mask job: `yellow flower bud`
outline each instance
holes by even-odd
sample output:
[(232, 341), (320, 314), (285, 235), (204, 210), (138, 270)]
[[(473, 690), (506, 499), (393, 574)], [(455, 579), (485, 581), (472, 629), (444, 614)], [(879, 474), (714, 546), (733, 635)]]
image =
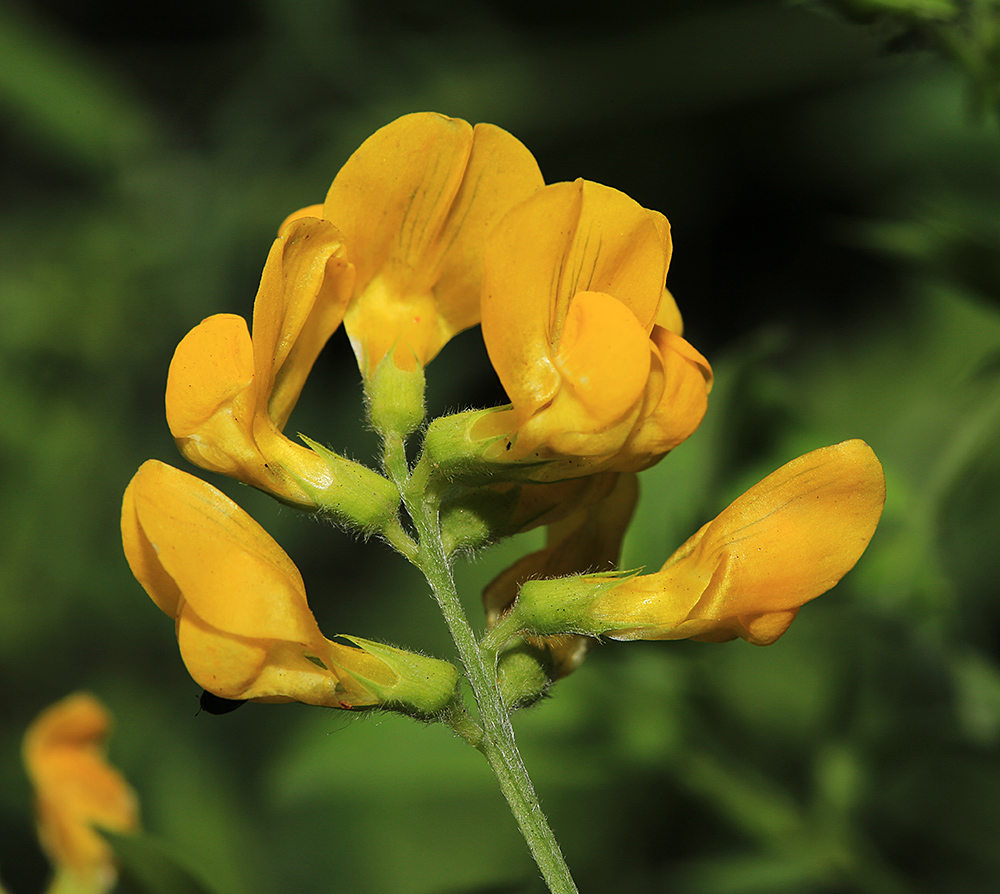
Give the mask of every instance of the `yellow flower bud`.
[(111, 849), (95, 827), (121, 834), (136, 832), (139, 824), (137, 798), (120, 773), (106, 762), (104, 744), (110, 725), (110, 714), (93, 696), (81, 692), (70, 696), (43, 711), (27, 730), (23, 745), (24, 762), (35, 793), (38, 833), (42, 845), (54, 865), (58, 883), (53, 887), (88, 894), (102, 894), (114, 888), (116, 873)]

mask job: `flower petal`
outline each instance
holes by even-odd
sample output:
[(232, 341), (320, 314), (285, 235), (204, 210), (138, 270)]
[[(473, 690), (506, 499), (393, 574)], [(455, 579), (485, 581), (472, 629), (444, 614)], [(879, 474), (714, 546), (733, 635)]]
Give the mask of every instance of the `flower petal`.
[[(343, 319), (354, 285), (354, 268), (347, 262), (341, 233), (328, 221), (306, 217), (293, 220), (285, 225), (269, 252), (254, 305), (253, 332), (253, 351), (258, 392), (275, 427), (283, 429), (319, 353)], [(257, 413), (266, 411), (264, 406), (257, 406)]]
[(750, 489), (687, 541), (656, 574), (637, 578), (608, 593), (599, 612), (616, 628), (607, 635), (622, 639), (668, 639), (691, 637), (718, 641), (739, 635), (760, 645), (772, 642), (785, 630), (801, 605), (832, 588), (857, 562), (874, 533), (885, 499), (884, 475), (878, 459), (864, 441), (854, 440), (811, 452), (788, 463)]
[[(152, 459), (143, 464), (129, 487), (135, 516), (165, 575), (172, 579), (183, 600), (179, 608), (194, 611), (205, 623), (241, 637), (283, 640), (307, 644), (321, 636), (306, 600), (301, 576), (287, 555), (255, 521), (220, 491), (199, 479)], [(163, 574), (148, 575), (148, 554), (141, 549), (127, 554), (141, 584), (152, 580), (154, 600), (164, 608), (176, 600), (175, 590), (165, 597), (162, 588)], [(132, 535), (126, 541), (127, 551), (138, 542)]]
[[(229, 314), (217, 314), (206, 319), (187, 334), (178, 345), (168, 371), (165, 405), (168, 424), (173, 437), (181, 439), (196, 433), (218, 412), (227, 410), (239, 395), (250, 387), (254, 378), (254, 351), (245, 320), (240, 316)], [(250, 420), (242, 420), (245, 427)], [(235, 423), (238, 427), (241, 422), (238, 418)]]
[(328, 192), (323, 215), (343, 233), (357, 268), (357, 288), (362, 291), (380, 269), (391, 264), (390, 278), (399, 277), (407, 285), (414, 272), (420, 270), (432, 244), (437, 239), (461, 182), (472, 149), (473, 131), (467, 122), (437, 114), (415, 113), (400, 118), (377, 131), (356, 150), (337, 175)]
[(110, 716), (105, 708), (89, 694), (80, 692), (70, 696), (44, 710), (29, 728), (25, 736), (23, 750), (25, 765), (35, 790), (39, 839), (56, 868), (57, 876), (68, 874), (73, 877), (73, 890), (108, 891), (114, 886), (115, 872), (111, 849), (93, 825), (121, 834), (134, 832), (138, 827), (138, 807), (135, 795), (120, 773), (106, 762), (103, 746), (110, 726)]
[(504, 130), (491, 124), (478, 124), (474, 126), (472, 148), (460, 186), (438, 236), (436, 248), (439, 255), (432, 274), (435, 301), (449, 337), (480, 322), (480, 306), (484, 242), (505, 212), (544, 185), (542, 175), (534, 158), (522, 143)]
[(501, 219), (485, 246), (482, 303), (482, 333), (491, 362), (521, 419), (527, 419), (552, 398), (559, 386), (560, 377), (551, 360), (551, 349), (562, 328), (556, 304), (562, 260), (570, 248), (582, 207), (582, 190), (575, 184), (564, 183), (546, 187), (513, 209)]

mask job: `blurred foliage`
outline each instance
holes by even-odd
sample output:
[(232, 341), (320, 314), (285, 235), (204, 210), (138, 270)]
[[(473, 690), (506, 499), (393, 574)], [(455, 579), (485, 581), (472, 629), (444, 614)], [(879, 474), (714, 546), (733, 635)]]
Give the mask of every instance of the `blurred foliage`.
[[(30, 794), (18, 759), (21, 732), (39, 709), (78, 687), (93, 689), (118, 718), (111, 754), (142, 796), (144, 824), (219, 894), (307, 890), (428, 894), (540, 890), (530, 860), (483, 760), (443, 730), (392, 717), (357, 718), (296, 706), (251, 705), (223, 718), (201, 713), (168, 623), (129, 575), (116, 537), (120, 494), (139, 463), (151, 456), (180, 465), (162, 418), (162, 391), (172, 347), (201, 318), (219, 310), (248, 314), (272, 230), (289, 211), (322, 198), (336, 169), (367, 134), (403, 112), (427, 109), (507, 127), (533, 150), (549, 182), (582, 176), (616, 186), (672, 219), (676, 247), (669, 283), (685, 314), (688, 338), (714, 362), (718, 383), (702, 430), (643, 478), (643, 498), (624, 562), (653, 566), (750, 483), (803, 451), (851, 437), (866, 438), (884, 462), (890, 491), (883, 523), (862, 563), (836, 590), (807, 607), (776, 646), (643, 643), (605, 645), (516, 724), (526, 762), (584, 892), (935, 892), (994, 892), (1000, 884), (1000, 148), (995, 122), (970, 120), (969, 109), (996, 99), (997, 37), (995, 2), (826, 3), (837, 17), (770, 0), (606, 4), (485, 0), (174, 3), (149, 11), (101, 0), (0, 3), (0, 416), (0, 875), (11, 894), (41, 891), (47, 868), (32, 834)], [(264, 524), (301, 566), (320, 626), (450, 655), (446, 634), (420, 578), (378, 543), (358, 544), (230, 482), (214, 480)], [(341, 332), (323, 354), (291, 425), (356, 457), (370, 456), (354, 362)], [(429, 369), (433, 411), (502, 401), (477, 332), (458, 337)], [(952, 25), (986, 61), (955, 65), (899, 34), (942, 35)], [(510, 542), (459, 571), (471, 606), (483, 584), (528, 546)]]
[(1000, 2), (996, 0), (792, 0), (799, 3), (846, 17), (850, 21), (878, 24), (887, 34), (885, 46), (894, 51), (932, 50), (953, 61), (966, 75), (973, 108), (979, 116), (1000, 114)]

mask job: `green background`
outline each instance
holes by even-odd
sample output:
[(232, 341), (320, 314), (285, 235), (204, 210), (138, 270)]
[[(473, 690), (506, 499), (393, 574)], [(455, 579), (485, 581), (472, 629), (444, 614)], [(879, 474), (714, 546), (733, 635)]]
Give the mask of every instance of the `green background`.
[[(253, 705), (221, 718), (198, 712), (198, 691), (179, 659), (171, 625), (130, 576), (117, 538), (120, 495), (139, 464), (150, 456), (184, 467), (163, 421), (162, 392), (172, 349), (189, 328), (212, 312), (250, 313), (257, 279), (276, 226), (290, 210), (321, 200), (337, 168), (368, 134), (406, 111), (429, 110), (503, 126), (527, 143), (549, 183), (581, 176), (617, 187), (672, 220), (675, 252), (668, 282), (686, 318), (686, 335), (714, 364), (717, 385), (700, 432), (642, 478), (643, 501), (626, 546), (625, 564), (653, 567), (747, 486), (798, 454), (851, 437), (865, 438), (884, 462), (889, 493), (882, 523), (867, 553), (841, 586), (806, 608), (779, 644), (607, 643), (541, 705), (515, 717), (523, 755), (583, 892), (996, 892), (1000, 883), (1000, 142), (989, 96), (989, 53), (954, 64), (936, 43), (955, 3), (911, 1), (909, 20), (767, 2), (574, 3), (482, 0), (171, 3), (145, 9), (106, 2), (4, 2), (0, 6), (0, 877), (13, 894), (41, 892), (48, 869), (33, 835), (30, 792), (18, 757), (23, 729), (44, 706), (81, 687), (96, 693), (117, 717), (110, 753), (140, 794), (145, 828), (219, 894), (313, 891), (412, 894), (540, 890), (535, 871), (483, 760), (445, 730), (386, 715), (363, 718), (304, 707)], [(453, 656), (424, 582), (393, 552), (301, 517), (246, 488), (212, 477), (276, 537), (302, 569), (320, 627)], [(289, 426), (362, 460), (371, 455), (353, 357), (341, 331), (324, 351)], [(455, 339), (428, 370), (433, 412), (503, 401), (475, 329)], [(537, 541), (527, 539), (486, 554), (458, 572), (474, 620), (483, 583)], [(996, 38), (995, 18), (966, 34)]]

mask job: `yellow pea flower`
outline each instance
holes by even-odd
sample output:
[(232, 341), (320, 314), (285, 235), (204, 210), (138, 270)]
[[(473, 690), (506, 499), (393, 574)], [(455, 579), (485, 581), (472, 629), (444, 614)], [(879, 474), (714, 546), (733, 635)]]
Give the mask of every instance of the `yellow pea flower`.
[(672, 555), (658, 573), (625, 578), (601, 574), (547, 581), (529, 581), (521, 589), (516, 606), (503, 621), (508, 631), (522, 629), (537, 633), (572, 631), (624, 640), (689, 638), (720, 643), (738, 636), (757, 645), (771, 644), (786, 631), (802, 605), (833, 587), (857, 562), (874, 534), (885, 500), (885, 483), (881, 464), (865, 442), (854, 440), (811, 452), (788, 463), (748, 490)]
[(671, 252), (669, 225), (661, 214), (645, 209), (618, 190), (580, 180), (545, 187), (511, 210), (496, 227), (487, 243), (484, 260), (482, 329), (489, 356), (512, 403), (510, 410), (483, 416), (475, 433), (483, 438), (504, 434), (491, 449), (495, 460), (565, 460), (538, 467), (537, 479), (568, 477), (604, 469), (637, 471), (650, 465), (694, 432), (704, 415), (712, 373), (705, 359), (680, 336), (680, 314), (664, 283)]
[(35, 793), (38, 836), (55, 869), (55, 877), (49, 891), (64, 894), (101, 894), (112, 889), (117, 879), (112, 850), (94, 827), (121, 834), (136, 832), (139, 824), (137, 799), (122, 775), (105, 761), (104, 743), (110, 726), (110, 714), (92, 695), (80, 692), (63, 699), (42, 712), (27, 730), (23, 745), (24, 762)]
[[(343, 321), (366, 381), (380, 361), (399, 343), (393, 360), (404, 369), (427, 365), (452, 336), (478, 323), (483, 247), (486, 237), (505, 212), (544, 184), (533, 155), (515, 138), (495, 125), (477, 124), (474, 128), (464, 121), (432, 113), (415, 113), (399, 118), (370, 136), (344, 165), (331, 185), (321, 213), (343, 233), (351, 261), (357, 269), (356, 293)], [(317, 205), (292, 215), (318, 214)]]
[(324, 638), (309, 608), (301, 575), (286, 553), (249, 515), (210, 484), (152, 459), (142, 465), (125, 492), (122, 514), (122, 542), (133, 574), (160, 609), (175, 620), (180, 653), (192, 677), (205, 690), (225, 699), (304, 703), (339, 708), (392, 704), (428, 715), (444, 706), (453, 694), (458, 672), (448, 663), (358, 639), (359, 649)]
[(327, 221), (303, 217), (284, 224), (269, 253), (254, 306), (252, 339), (242, 316), (220, 314), (207, 318), (180, 341), (169, 368), (166, 392), (167, 423), (183, 455), (198, 466), (231, 476), (269, 492), (290, 503), (311, 508), (316, 506), (312, 492), (326, 490), (334, 481), (328, 462), (307, 447), (290, 441), (282, 432), (319, 352), (341, 322), (352, 293), (355, 271), (346, 258), (341, 234)]
[[(546, 547), (523, 557), (495, 578), (484, 590), (483, 597), (488, 627), (493, 627), (515, 601), (519, 589), (527, 580), (560, 577), (566, 575), (613, 570), (618, 564), (623, 539), (638, 500), (638, 482), (635, 473), (606, 473), (551, 485), (535, 485), (536, 488), (556, 487), (605, 477), (609, 485), (602, 496), (588, 505), (557, 521), (548, 525)], [(530, 638), (532, 645), (547, 649), (551, 666), (550, 677), (555, 680), (567, 675), (577, 668), (594, 642), (591, 638), (570, 633), (542, 638)]]

